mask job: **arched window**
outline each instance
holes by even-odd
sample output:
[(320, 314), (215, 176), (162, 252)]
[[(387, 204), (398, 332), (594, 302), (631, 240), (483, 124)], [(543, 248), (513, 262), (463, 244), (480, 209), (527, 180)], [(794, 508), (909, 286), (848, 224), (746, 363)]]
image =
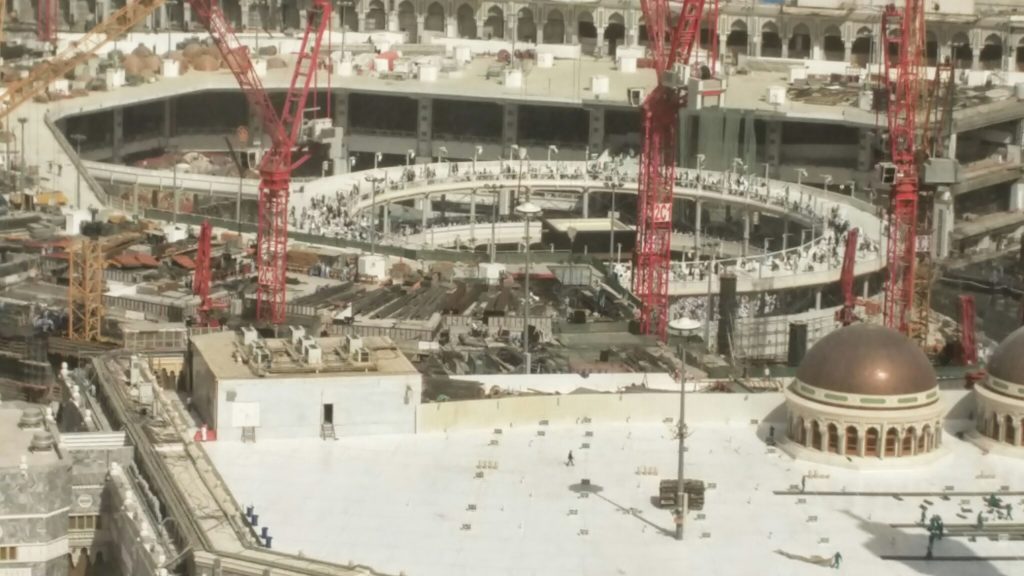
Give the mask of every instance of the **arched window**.
[(840, 433), (837, 425), (833, 423), (829, 423), (827, 427), (828, 438), (827, 447), (827, 451), (833, 453), (839, 454)]
[(1002, 441), (1009, 444), (1014, 444), (1014, 432), (1016, 427), (1012, 415), (1004, 415), (1004, 422), (1002, 428)]
[(867, 429), (865, 436), (865, 456), (872, 457), (877, 457), (879, 454), (879, 432), (877, 428), (872, 427)]
[(810, 57), (811, 53), (811, 42), (810, 31), (807, 25), (799, 22), (793, 29), (788, 45), (789, 49), (788, 57), (798, 59), (806, 59)]
[(546, 44), (563, 44), (565, 40), (565, 24), (562, 12), (556, 9), (550, 9), (547, 14), (547, 20), (544, 24), (543, 29), (543, 42)]
[(826, 61), (844, 61), (846, 58), (846, 48), (842, 38), (841, 32), (838, 26), (832, 25), (825, 29), (823, 37), (823, 50)]
[(743, 20), (736, 20), (731, 24), (729, 34), (726, 40), (726, 49), (728, 53), (737, 55), (742, 54), (744, 55), (748, 53), (749, 37), (747, 26)]
[(434, 2), (428, 6), (426, 16), (424, 20), (424, 31), (445, 32), (445, 11), (443, 6), (439, 2)]
[(805, 423), (802, 416), (796, 418), (791, 436), (799, 445), (806, 445), (805, 430)]
[(990, 70), (997, 70), (1002, 68), (1003, 52), (1003, 42), (1001, 37), (995, 34), (991, 34), (986, 38), (979, 56), (979, 61), (983, 69)]
[(901, 450), (903, 456), (908, 456), (915, 452), (914, 445), (916, 430), (912, 425), (904, 431), (903, 440)]
[(920, 436), (918, 439), (918, 453), (922, 453), (930, 451), (931, 435), (932, 433), (931, 426), (926, 424), (923, 428)]
[(761, 57), (781, 57), (782, 53), (782, 41), (778, 30), (778, 26), (773, 22), (767, 22), (762, 26), (761, 37)]
[(497, 6), (491, 6), (487, 12), (487, 18), (484, 24), (485, 36), (487, 39), (494, 38), (503, 39), (504, 35), (505, 23), (503, 10)]
[(820, 423), (817, 420), (813, 420), (811, 426), (811, 447), (824, 451), (822, 431)]
[(897, 452), (897, 445), (899, 442), (899, 431), (894, 427), (887, 429), (885, 447), (885, 457), (896, 456)]
[(461, 4), (456, 12), (457, 20), (457, 29), (459, 37), (472, 39), (477, 37), (477, 29), (475, 9), (469, 4)]
[(410, 43), (416, 43), (419, 41), (418, 32), (418, 23), (415, 8), (412, 2), (408, 0), (404, 0), (398, 6), (398, 20), (399, 30), (405, 33), (407, 38)]
[(859, 448), (858, 444), (859, 438), (858, 429), (854, 426), (850, 425), (846, 429), (845, 439), (846, 443), (845, 452), (848, 455), (859, 455)]

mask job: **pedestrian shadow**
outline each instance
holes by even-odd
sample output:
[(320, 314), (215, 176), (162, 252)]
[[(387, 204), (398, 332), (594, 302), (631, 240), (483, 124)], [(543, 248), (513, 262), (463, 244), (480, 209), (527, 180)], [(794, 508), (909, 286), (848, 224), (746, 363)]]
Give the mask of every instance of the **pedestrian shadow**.
[[(922, 526), (904, 530), (895, 528), (883, 523), (871, 521), (846, 509), (841, 512), (857, 521), (859, 529), (871, 537), (864, 545), (869, 552), (888, 561), (898, 562), (920, 574), (935, 576), (961, 576), (967, 574), (971, 576), (1010, 576), (985, 559), (979, 559), (970, 548), (957, 538), (948, 536), (934, 543), (932, 559), (925, 558), (928, 545), (928, 533)], [(1007, 555), (1020, 556), (1008, 550)], [(893, 542), (898, 542), (898, 548), (893, 548)]]
[(610, 499), (602, 494), (604, 490), (601, 486), (589, 483), (578, 483), (569, 486), (570, 491), (579, 494), (586, 494), (600, 499), (609, 504), (622, 514), (631, 516), (644, 524), (653, 528), (662, 534), (669, 537), (675, 537), (674, 531), (665, 528), (644, 517), (639, 509), (628, 508)]
[(778, 549), (773, 552), (779, 555), (791, 560), (799, 561), (825, 567), (831, 567), (833, 559), (832, 557), (828, 557), (816, 555), (810, 556), (804, 556), (791, 553)]

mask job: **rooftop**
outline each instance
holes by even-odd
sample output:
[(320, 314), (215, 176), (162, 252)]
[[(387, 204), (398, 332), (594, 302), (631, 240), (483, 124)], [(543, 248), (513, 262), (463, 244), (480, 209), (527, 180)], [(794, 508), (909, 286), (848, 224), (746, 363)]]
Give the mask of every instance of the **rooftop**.
[[(243, 344), (243, 336), (231, 331), (223, 331), (192, 337), (193, 345), (218, 380), (239, 379), (250, 379), (258, 375), (276, 378), (308, 378), (329, 377), (350, 374), (358, 375), (370, 372), (381, 374), (416, 374), (416, 369), (388, 337), (361, 337), (362, 347), (369, 355), (362, 358), (353, 358), (346, 338), (330, 337), (311, 339), (322, 352), (320, 362), (308, 362), (302, 342), (281, 338), (268, 339), (258, 338), (263, 352), (253, 353), (253, 347)], [(262, 354), (262, 361), (258, 361), (258, 354)]]
[[(864, 472), (798, 461), (762, 442), (754, 426), (713, 424), (691, 426), (686, 476), (710, 482), (703, 511), (690, 511), (684, 544), (673, 540), (671, 512), (653, 506), (660, 479), (675, 476), (676, 450), (671, 424), (581, 424), (574, 426), (517, 426), (498, 435), (489, 430), (343, 439), (336, 441), (262, 441), (255, 444), (213, 443), (204, 445), (240, 505), (254, 504), (262, 526), (268, 526), (276, 551), (343, 563), (360, 563), (380, 572), (440, 576), (507, 574), (609, 576), (625, 574), (820, 575), (837, 550), (858, 574), (991, 576), (1015, 573), (1019, 545), (995, 537), (1014, 528), (982, 505), (982, 494), (998, 492), (1024, 475), (1024, 461), (985, 452), (950, 435), (943, 442), (948, 454), (915, 467)], [(986, 512), (986, 527), (992, 537), (948, 537), (935, 545), (935, 560), (923, 561), (928, 535), (918, 522), (923, 504), (943, 518), (949, 531), (972, 526), (979, 511)], [(1020, 492), (1002, 494), (1004, 500), (1021, 511)], [(568, 451), (574, 451), (575, 467), (565, 465)], [(592, 482), (589, 494), (580, 486), (584, 477)], [(801, 477), (807, 475), (806, 493), (799, 493)]]
[(42, 451), (30, 451), (30, 447), (34, 434), (43, 431), (41, 428), (33, 429), (20, 428), (18, 424), (22, 417), (23, 410), (36, 411), (43, 410), (42, 406), (20, 403), (5, 403), (0, 408), (0, 436), (3, 440), (0, 444), (0, 468), (16, 467), (21, 465), (23, 456), (29, 466), (44, 466), (58, 462), (60, 458), (54, 450)]

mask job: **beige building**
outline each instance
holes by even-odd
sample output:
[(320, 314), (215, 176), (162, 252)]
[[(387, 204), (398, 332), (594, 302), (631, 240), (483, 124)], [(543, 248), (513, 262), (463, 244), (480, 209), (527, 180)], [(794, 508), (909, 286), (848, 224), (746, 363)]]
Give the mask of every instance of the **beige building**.
[(888, 459), (909, 457), (935, 451), (941, 446), (942, 414), (936, 376), (926, 356), (907, 337), (887, 328), (866, 324), (856, 324), (832, 332), (811, 348), (798, 369), (796, 377), (785, 393), (788, 412), (788, 437), (798, 455), (815, 452), (843, 457)]

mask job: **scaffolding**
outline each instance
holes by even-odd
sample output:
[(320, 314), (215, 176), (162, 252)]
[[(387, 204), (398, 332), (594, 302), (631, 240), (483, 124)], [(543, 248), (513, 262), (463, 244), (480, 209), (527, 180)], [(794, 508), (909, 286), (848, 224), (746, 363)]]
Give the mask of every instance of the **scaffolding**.
[(100, 341), (103, 311), (104, 273), (105, 259), (101, 244), (94, 238), (88, 238), (77, 247), (69, 251), (69, 259), (68, 278), (69, 282), (68, 301), (69, 310), (68, 319), (68, 339), (81, 341)]

